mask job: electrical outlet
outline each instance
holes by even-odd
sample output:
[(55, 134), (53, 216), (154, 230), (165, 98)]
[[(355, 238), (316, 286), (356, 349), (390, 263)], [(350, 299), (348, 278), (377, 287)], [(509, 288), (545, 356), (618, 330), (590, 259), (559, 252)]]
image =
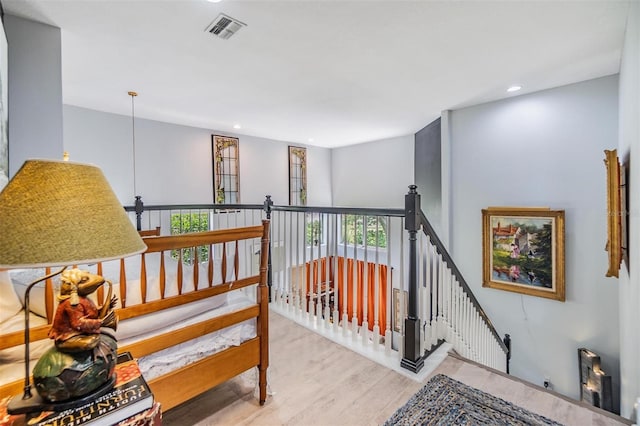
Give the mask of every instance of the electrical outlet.
[(544, 382), (543, 380), (543, 385), (546, 389), (550, 389), (551, 388), (551, 384), (550, 379), (545, 377)]

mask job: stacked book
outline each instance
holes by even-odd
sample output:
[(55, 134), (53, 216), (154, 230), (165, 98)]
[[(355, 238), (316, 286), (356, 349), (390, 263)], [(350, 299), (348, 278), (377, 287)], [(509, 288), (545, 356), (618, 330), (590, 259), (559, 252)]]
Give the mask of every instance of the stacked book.
[(111, 390), (93, 401), (73, 408), (55, 412), (50, 411), (28, 416), (20, 415), (7, 415), (5, 410), (0, 406), (0, 426), (15, 426), (26, 425), (33, 426), (55, 426), (78, 425), (105, 426), (116, 425), (128, 426), (159, 425), (161, 416), (159, 403), (154, 403), (153, 394), (144, 378), (141, 374), (137, 363), (128, 352), (120, 355), (116, 367), (116, 382)]

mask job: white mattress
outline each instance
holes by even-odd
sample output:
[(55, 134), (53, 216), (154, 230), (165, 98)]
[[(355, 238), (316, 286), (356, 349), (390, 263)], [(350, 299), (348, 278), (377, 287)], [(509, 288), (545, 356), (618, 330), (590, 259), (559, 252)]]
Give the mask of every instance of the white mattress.
[[(245, 341), (256, 337), (256, 322), (254, 318), (219, 331), (208, 334), (141, 358), (138, 361), (142, 373), (146, 380), (150, 380), (232, 346), (237, 346)], [(231, 291), (227, 303), (213, 310), (207, 311), (159, 331), (137, 336), (117, 342), (121, 346), (166, 332), (179, 329), (186, 326), (247, 307), (255, 303), (255, 296), (248, 297), (243, 295), (241, 291)]]
[[(237, 345), (256, 336), (256, 319), (251, 319), (224, 329), (192, 340), (139, 359), (140, 368), (145, 378), (149, 380), (232, 346)], [(122, 346), (189, 325), (250, 306), (256, 302), (255, 292), (253, 288), (249, 288), (229, 292), (225, 303), (213, 309), (207, 310), (187, 318), (179, 318), (172, 324), (160, 329), (139, 333), (134, 336), (118, 340), (118, 346)], [(0, 384), (17, 380), (24, 377), (24, 364), (22, 360), (14, 363), (0, 362)], [(148, 318), (144, 318), (133, 318), (132, 321), (141, 320), (149, 324)], [(34, 367), (36, 360), (31, 360), (30, 369)], [(131, 320), (122, 321), (123, 326)], [(52, 341), (48, 345), (53, 345)]]

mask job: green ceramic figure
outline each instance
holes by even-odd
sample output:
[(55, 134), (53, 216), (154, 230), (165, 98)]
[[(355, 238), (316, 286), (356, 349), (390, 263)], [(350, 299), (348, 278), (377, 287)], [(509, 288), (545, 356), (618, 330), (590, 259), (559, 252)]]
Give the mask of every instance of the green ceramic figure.
[[(62, 273), (59, 303), (49, 335), (55, 342), (55, 346), (48, 350), (39, 360), (34, 368), (33, 377), (39, 395), (44, 399), (51, 402), (60, 402), (84, 396), (103, 386), (111, 386), (115, 380), (114, 373), (117, 357), (117, 342), (113, 333), (117, 326), (117, 317), (113, 309), (117, 300), (112, 294), (111, 283), (100, 276), (77, 269), (71, 269)], [(109, 284), (107, 303), (98, 308), (88, 296), (105, 283)]]

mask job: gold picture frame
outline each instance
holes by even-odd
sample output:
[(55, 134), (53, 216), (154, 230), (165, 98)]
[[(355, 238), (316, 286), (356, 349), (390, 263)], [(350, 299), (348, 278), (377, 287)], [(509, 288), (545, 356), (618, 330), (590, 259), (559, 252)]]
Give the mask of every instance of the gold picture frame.
[(482, 210), (483, 234), (483, 287), (503, 290), (561, 301), (565, 301), (564, 211), (539, 208), (492, 207)]
[(605, 156), (604, 162), (606, 167), (607, 181), (607, 241), (605, 249), (608, 253), (608, 269), (605, 277), (618, 277), (623, 255), (622, 230), (622, 219), (624, 215), (621, 199), (621, 167), (617, 155), (617, 150), (604, 150)]

